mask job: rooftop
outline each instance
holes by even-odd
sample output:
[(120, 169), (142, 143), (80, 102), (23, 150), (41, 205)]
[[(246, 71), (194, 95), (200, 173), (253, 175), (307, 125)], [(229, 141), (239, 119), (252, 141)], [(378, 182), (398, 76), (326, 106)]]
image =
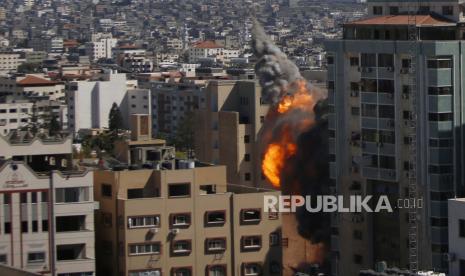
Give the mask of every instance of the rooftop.
[(219, 45), (212, 41), (203, 41), (201, 42), (195, 43), (193, 46), (193, 48), (212, 49), (217, 48), (223, 48), (223, 47)]
[(42, 78), (32, 75), (27, 75), (27, 76), (19, 81), (17, 81), (17, 84), (21, 86), (44, 85), (53, 85), (57, 84), (56, 82)]
[[(410, 25), (413, 20), (409, 19), (409, 15), (387, 15), (385, 16), (381, 16), (353, 21), (345, 24), (347, 26), (352, 26), (375, 25), (391, 25), (395, 26), (404, 25)], [(415, 17), (416, 27), (430, 27), (449, 26), (453, 26), (457, 25), (453, 21), (430, 14), (428, 15), (416, 15)]]

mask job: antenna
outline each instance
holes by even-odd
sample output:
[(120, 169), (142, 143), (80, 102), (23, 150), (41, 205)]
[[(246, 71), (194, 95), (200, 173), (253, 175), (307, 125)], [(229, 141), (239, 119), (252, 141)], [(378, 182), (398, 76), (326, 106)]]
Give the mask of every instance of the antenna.
[[(410, 136), (410, 145), (409, 149), (410, 157), (410, 166), (408, 192), (409, 201), (415, 202), (417, 195), (417, 120), (418, 116), (417, 111), (417, 73), (418, 41), (419, 39), (417, 25), (417, 17), (419, 5), (417, 0), (409, 7), (408, 18), (408, 28), (409, 54), (410, 60), (408, 80), (410, 88), (410, 98), (409, 96), (411, 111), (411, 122), (409, 125), (411, 133)], [(417, 242), (418, 231), (417, 212), (416, 208), (408, 208), (409, 250), (409, 270), (416, 273), (418, 269), (418, 240)]]

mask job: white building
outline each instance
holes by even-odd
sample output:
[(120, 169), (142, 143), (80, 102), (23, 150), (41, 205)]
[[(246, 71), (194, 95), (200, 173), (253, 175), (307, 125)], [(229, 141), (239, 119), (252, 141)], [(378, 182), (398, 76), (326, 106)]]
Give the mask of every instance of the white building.
[(86, 43), (86, 52), (89, 57), (93, 62), (102, 58), (106, 58), (108, 59), (112, 58), (112, 50), (117, 44), (118, 40), (114, 38), (103, 38), (96, 41), (94, 41)]
[(44, 120), (49, 120), (53, 115), (60, 124), (62, 130), (67, 129), (67, 106), (63, 103), (46, 99), (36, 100), (33, 101), (29, 99), (25, 98), (7, 97), (4, 102), (0, 102), (0, 135), (7, 135), (12, 131), (21, 129), (32, 125), (32, 120), (35, 116), (37, 119), (37, 126), (42, 126), (47, 122)]
[(465, 198), (459, 198), (457, 199), (452, 199), (448, 200), (448, 229), (449, 249), (449, 253), (445, 257), (449, 264), (449, 275), (465, 275)]
[(95, 275), (95, 262), (94, 213), (95, 205), (93, 197), (93, 173), (88, 171), (70, 171), (72, 141), (70, 137), (46, 141), (31, 137), (26, 140), (0, 137), (0, 148), (5, 149), (0, 154), (2, 158), (15, 160), (2, 161), (0, 165), (0, 212), (7, 215), (0, 217), (0, 260), (7, 265), (46, 275), (81, 275), (90, 276)]
[(189, 63), (196, 63), (202, 58), (212, 57), (216, 58), (223, 55), (224, 47), (218, 45), (212, 41), (204, 41), (194, 44), (188, 51), (189, 59)]
[(123, 118), (127, 119), (128, 110), (127, 107), (128, 103), (127, 94), (127, 90), (137, 88), (137, 81), (127, 80), (125, 74), (110, 71), (104, 73), (100, 79), (96, 80), (79, 81), (69, 82), (67, 90), (69, 120), (69, 129), (75, 133), (82, 129), (103, 128), (108, 128), (108, 123), (109, 113), (113, 104), (116, 103), (120, 108)]
[(18, 68), (18, 66), (22, 64), (25, 60), (22, 58), (20, 53), (8, 52), (0, 52), (0, 74), (4, 74), (10, 72), (16, 72)]

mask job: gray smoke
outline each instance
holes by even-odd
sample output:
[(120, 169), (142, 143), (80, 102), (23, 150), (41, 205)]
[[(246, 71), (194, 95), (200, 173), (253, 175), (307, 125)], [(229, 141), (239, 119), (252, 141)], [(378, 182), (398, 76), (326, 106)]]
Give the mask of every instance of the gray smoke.
[(296, 65), (290, 61), (284, 53), (275, 45), (270, 41), (263, 28), (255, 18), (252, 31), (253, 35), (252, 44), (255, 56), (259, 59), (255, 67), (255, 70), (263, 90), (263, 94), (266, 100), (274, 104), (276, 104), (284, 93), (292, 93), (288, 86), (299, 79), (303, 79)]
[[(309, 196), (324, 195), (329, 193), (328, 123), (327, 119), (328, 107), (325, 100), (319, 100), (312, 110), (295, 110), (281, 114), (276, 111), (277, 105), (284, 96), (289, 94), (293, 95), (296, 90), (296, 84), (304, 80), (295, 64), (291, 62), (283, 52), (269, 40), (264, 31), (257, 21), (254, 22), (252, 46), (258, 59), (255, 70), (262, 87), (262, 95), (273, 104), (270, 108), (261, 132), (262, 136), (262, 144), (267, 144), (277, 140), (290, 130), (293, 134), (293, 141), (297, 146), (297, 152), (286, 161), (280, 176), (282, 194)], [(296, 214), (299, 234), (314, 243), (323, 243), (328, 246), (330, 235), (330, 216), (326, 213), (310, 213), (301, 207)], [(315, 99), (323, 99), (321, 92), (307, 85), (307, 93), (312, 94)], [(300, 122), (311, 119), (312, 125), (305, 129), (299, 128)]]

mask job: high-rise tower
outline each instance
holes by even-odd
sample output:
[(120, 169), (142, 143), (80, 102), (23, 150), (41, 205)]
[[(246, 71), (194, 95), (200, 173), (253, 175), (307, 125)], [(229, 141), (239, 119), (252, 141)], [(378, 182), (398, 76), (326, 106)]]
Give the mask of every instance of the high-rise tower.
[(345, 24), (343, 39), (327, 42), (329, 99), (332, 112), (330, 116), (330, 132), (331, 176), (334, 180), (336, 193), (344, 195), (357, 194), (378, 196), (387, 194), (395, 205), (398, 199), (409, 199), (412, 195), (412, 187), (416, 188), (416, 199), (423, 199), (423, 206), (416, 211), (415, 223), (418, 230), (412, 237), (412, 209), (396, 208), (393, 213), (353, 214), (341, 214), (333, 219), (332, 248), (335, 274), (344, 268), (344, 275), (356, 275), (361, 268), (373, 268), (377, 262), (386, 261), (388, 265), (421, 270), (447, 270), (447, 198), (463, 194), (464, 164), (463, 143), (464, 97), (462, 64), (465, 60), (461, 54), (464, 49), (464, 1), (382, 1), (368, 0), (368, 18)]

